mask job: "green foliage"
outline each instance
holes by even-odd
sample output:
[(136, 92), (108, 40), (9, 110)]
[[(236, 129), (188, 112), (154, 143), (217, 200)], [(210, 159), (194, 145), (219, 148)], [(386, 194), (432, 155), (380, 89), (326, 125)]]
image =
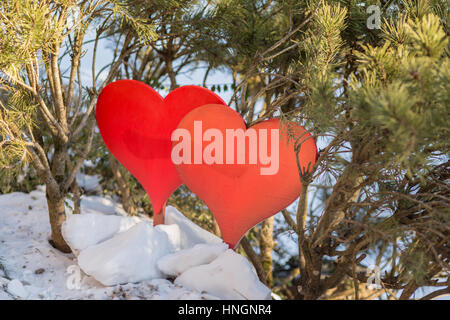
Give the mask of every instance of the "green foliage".
[(196, 223), (203, 228), (210, 231), (214, 233), (215, 231), (214, 222), (211, 213), (206, 206), (200, 199), (190, 192), (188, 188), (183, 184), (179, 189), (177, 189), (169, 199), (168, 204), (176, 207), (182, 212), (190, 219)]
[(438, 17), (430, 13), (420, 19), (416, 18), (414, 22), (410, 20), (406, 26), (407, 32), (410, 38), (411, 50), (413, 55), (414, 54), (425, 56), (436, 59), (440, 58), (448, 44), (448, 39), (441, 25), (441, 23)]
[[(299, 199), (299, 209), (303, 201), (305, 212), (287, 212), (293, 221), (278, 219), (274, 235), (276, 241), (275, 290), (286, 297), (308, 299), (330, 297), (336, 292), (346, 292), (364, 279), (356, 269), (365, 265), (365, 255), (371, 255), (385, 270), (384, 284), (390, 297), (403, 290), (448, 281), (449, 178), (449, 117), (450, 111), (449, 12), (446, 0), (343, 1), (337, 0), (283, 1), (261, 0), (219, 0), (215, 1), (171, 0), (57, 1), (5, 0), (0, 5), (0, 60), (2, 99), (0, 118), (0, 183), (11, 180), (13, 171), (19, 172), (34, 131), (43, 137), (40, 143), (46, 153), (51, 153), (55, 137), (50, 126), (42, 126), (41, 102), (23, 88), (35, 85), (28, 80), (31, 69), (44, 71), (59, 44), (64, 43), (71, 48), (66, 38), (88, 30), (88, 25), (107, 30), (114, 48), (119, 48), (132, 35), (138, 38), (119, 71), (117, 78), (127, 77), (143, 81), (157, 88), (177, 87), (177, 75), (206, 66), (203, 85), (207, 83), (209, 72), (216, 70), (229, 72), (233, 78), (231, 86), (215, 83), (211, 89), (220, 93), (232, 89), (231, 105), (250, 123), (278, 116), (305, 125), (314, 135), (321, 149), (319, 161), (310, 176), (302, 175), (302, 183), (309, 185), (308, 196)], [(216, 231), (214, 220), (205, 204), (183, 186), (168, 200), (205, 229)], [(110, 167), (108, 152), (97, 133), (88, 157), (98, 165), (89, 173), (99, 173), (106, 193), (121, 195)], [(136, 179), (124, 173), (133, 201), (145, 213), (152, 214), (151, 204)], [(367, 29), (368, 5), (380, 5), (382, 24), (380, 31)], [(54, 112), (55, 105), (50, 82), (42, 71), (41, 96)], [(249, 231), (248, 239), (260, 256), (260, 226)], [(286, 232), (299, 248), (299, 256), (293, 255), (283, 245)], [(34, 182), (31, 171), (26, 186), (15, 184), (0, 189), (4, 192), (29, 188)], [(95, 90), (86, 90), (81, 107), (83, 113)], [(84, 145), (89, 138), (88, 130), (84, 129), (74, 143)], [(80, 27), (73, 18), (84, 12)]]
[(0, 101), (0, 146), (1, 150), (0, 155), (0, 168), (13, 170), (27, 160), (26, 145), (26, 141), (19, 136), (18, 137), (16, 132), (24, 129), (33, 127), (34, 125), (31, 115), (35, 113), (36, 107), (29, 94), (19, 91), (15, 91), (13, 95), (9, 96), (8, 103), (8, 107)]
[(445, 138), (450, 133), (447, 125), (449, 90), (448, 84), (449, 66), (449, 58), (443, 53), (448, 44), (448, 38), (443, 31), (438, 18), (430, 13), (420, 19), (400, 20), (400, 25), (394, 27), (387, 22), (384, 31), (386, 40), (382, 47), (363, 46), (363, 51), (357, 53), (359, 65), (357, 70), (363, 75), (363, 79), (355, 74), (353, 78), (351, 97), (352, 103), (360, 107), (353, 109), (353, 114), (362, 126), (383, 138), (381, 142), (384, 146), (379, 149), (388, 152), (382, 156), (402, 164), (409, 171), (417, 171), (417, 166), (426, 163), (435, 152), (448, 149), (448, 142)]
[[(54, 55), (59, 56), (61, 45), (66, 44), (69, 55), (73, 56), (77, 52), (82, 52), (83, 42), (75, 49), (70, 39), (79, 36), (89, 28), (102, 24), (114, 23), (115, 19), (128, 24), (144, 44), (156, 38), (153, 25), (149, 23), (148, 17), (135, 16), (126, 7), (122, 1), (107, 1), (103, 0), (89, 1), (63, 0), (55, 1), (13, 0), (5, 0), (0, 3), (0, 23), (2, 27), (0, 33), (0, 88), (2, 95), (0, 110), (0, 158), (0, 167), (14, 167), (18, 162), (30, 160), (26, 148), (32, 146), (33, 130), (40, 126), (40, 136), (45, 136), (50, 134), (42, 121), (49, 119), (49, 114), (53, 111), (54, 100), (58, 90), (49, 78), (49, 73), (59, 72), (59, 66), (51, 65), (50, 57)], [(75, 77), (68, 84), (62, 76), (60, 86), (75, 87)], [(48, 151), (47, 146), (55, 141), (50, 138), (40, 140), (44, 149)], [(90, 94), (84, 96), (80, 90), (78, 100), (82, 100), (81, 104), (86, 104), (86, 99), (92, 98)], [(80, 145), (86, 143), (88, 135), (84, 135), (75, 142)], [(67, 115), (73, 114), (74, 105), (65, 105)], [(46, 103), (52, 107), (39, 111), (39, 107)], [(51, 128), (56, 123), (50, 123)]]
[(61, 1), (52, 7), (47, 1), (13, 0), (4, 0), (1, 5), (1, 18), (2, 30), (0, 36), (0, 68), (7, 68), (14, 76), (20, 71), (22, 64), (30, 62), (34, 60), (34, 55), (40, 50), (45, 49), (51, 52), (51, 47), (60, 37), (66, 27), (66, 22), (62, 19), (57, 19), (55, 13), (60, 5), (69, 7), (74, 5), (76, 1)]
[(120, 20), (121, 24), (126, 23), (130, 25), (131, 29), (135, 30), (141, 40), (144, 44), (148, 44), (156, 39), (157, 35), (155, 31), (154, 32), (155, 26), (150, 23), (149, 17), (145, 15), (145, 12), (138, 12), (132, 9), (136, 7), (130, 6), (130, 1), (122, 0), (109, 0), (113, 5), (112, 9), (113, 17)]
[(342, 8), (339, 4), (333, 5), (323, 4), (318, 9), (312, 21), (307, 37), (304, 42), (304, 45), (308, 64), (305, 71), (309, 73), (313, 78), (316, 74), (319, 77), (325, 75), (327, 71), (336, 67), (337, 57), (343, 44), (341, 33), (345, 27), (345, 20), (347, 13), (347, 8)]

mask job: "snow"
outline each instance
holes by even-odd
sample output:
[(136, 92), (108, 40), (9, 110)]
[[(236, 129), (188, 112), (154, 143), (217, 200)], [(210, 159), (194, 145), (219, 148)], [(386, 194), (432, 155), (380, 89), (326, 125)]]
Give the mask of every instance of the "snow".
[(170, 247), (166, 254), (167, 254), (180, 250), (182, 246), (181, 237), (181, 230), (179, 226), (175, 224), (170, 224), (172, 225), (159, 225), (154, 228), (161, 233), (159, 234), (165, 233), (170, 244)]
[(82, 270), (87, 274), (92, 276), (104, 285), (109, 286), (126, 283), (133, 283), (145, 280), (161, 278), (162, 274), (157, 267), (156, 263), (160, 258), (174, 250), (167, 233), (157, 228), (153, 228), (148, 222), (141, 222), (128, 230), (120, 233), (111, 239), (83, 250), (78, 257), (78, 263)]
[(78, 172), (77, 176), (76, 174), (76, 179), (79, 187), (83, 188), (86, 191), (94, 192), (98, 194), (102, 193), (102, 189), (100, 185), (100, 177), (97, 175), (87, 175), (80, 172)]
[(187, 218), (175, 208), (171, 206), (167, 206), (165, 214), (165, 224), (169, 225), (171, 224), (175, 224), (179, 226), (181, 231), (180, 238), (181, 236), (181, 248), (183, 249), (190, 248), (197, 244), (204, 243), (223, 243), (222, 239), (207, 231), (203, 229), (197, 225)]
[(260, 282), (250, 265), (247, 259), (230, 249), (228, 249), (211, 263), (190, 268), (175, 279), (174, 283), (190, 288), (199, 292), (206, 292), (222, 299), (231, 300), (263, 300), (271, 299), (271, 291)]
[(29, 294), (27, 290), (26, 290), (21, 282), (17, 279), (12, 279), (7, 285), (7, 291), (12, 295), (18, 298), (23, 298), (23, 299), (27, 298)]
[[(84, 195), (81, 202), (81, 215), (72, 215), (68, 201), (67, 219), (62, 232), (75, 253), (65, 254), (53, 248), (48, 242), (50, 231), (44, 186), (40, 186), (29, 194), (17, 192), (0, 196), (0, 300), (9, 299), (222, 299), (237, 298), (260, 299), (270, 297), (270, 291), (257, 278), (250, 263), (243, 257), (226, 248), (221, 239), (194, 224), (173, 207), (166, 208), (166, 225), (153, 227), (151, 219), (145, 216), (127, 217), (121, 206), (110, 198)], [(165, 278), (177, 277), (174, 281)]]
[(126, 216), (127, 214), (121, 205), (117, 205), (112, 199), (108, 197), (92, 196), (88, 196), (86, 197), (82, 197), (81, 202), (82, 213), (102, 213), (108, 215), (122, 215)]
[(171, 276), (178, 276), (187, 270), (198, 265), (207, 264), (213, 261), (223, 252), (229, 248), (224, 242), (219, 244), (198, 244), (191, 248), (167, 255), (158, 260), (157, 266), (165, 274)]
[(87, 213), (85, 214), (67, 214), (67, 220), (63, 223), (62, 230), (63, 235), (70, 248), (76, 253), (81, 250), (109, 239), (119, 232), (126, 231), (140, 221), (138, 218), (126, 217), (113, 215), (109, 216), (104, 214), (96, 213)]

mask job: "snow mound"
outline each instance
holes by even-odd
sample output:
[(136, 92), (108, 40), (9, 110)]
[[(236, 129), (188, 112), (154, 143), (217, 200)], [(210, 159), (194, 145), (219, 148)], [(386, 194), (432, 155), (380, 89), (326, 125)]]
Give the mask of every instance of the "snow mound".
[(147, 222), (141, 222), (126, 231), (117, 234), (112, 238), (101, 243), (87, 248), (81, 251), (78, 257), (78, 261), (79, 265), (84, 272), (93, 277), (104, 285), (109, 286), (126, 283), (133, 283), (151, 279), (163, 277), (156, 264), (159, 258), (171, 252), (175, 249), (168, 235), (170, 231), (177, 230), (174, 228), (154, 228)]
[(159, 225), (154, 228), (162, 232), (166, 233), (168, 239), (170, 244), (171, 244), (171, 248), (170, 252), (174, 252), (180, 250), (181, 246), (182, 246), (181, 239), (181, 231), (179, 226), (175, 224), (171, 224), (173, 225)]
[(271, 299), (271, 291), (260, 281), (253, 271), (251, 266), (247, 259), (230, 249), (228, 249), (212, 262), (208, 264), (194, 267), (189, 269), (176, 278), (174, 283), (202, 292), (206, 292), (221, 299), (232, 300), (240, 300), (244, 299), (253, 300), (267, 300)]
[[(67, 243), (76, 254), (80, 251), (109, 239), (118, 233), (125, 231), (141, 221), (152, 221), (144, 217), (134, 217), (124, 216), (111, 200), (96, 196), (82, 197), (81, 208), (81, 214), (67, 214), (67, 220), (63, 223), (62, 230), (63, 235)], [(192, 222), (177, 210), (172, 207), (168, 207), (168, 214), (166, 214), (166, 225), (161, 225), (157, 227), (164, 228), (171, 226), (176, 226), (177, 230), (167, 232), (175, 251), (178, 250), (188, 248), (200, 243), (223, 243), (221, 239)]]
[(101, 194), (102, 190), (100, 183), (100, 176), (98, 175), (89, 175), (79, 172), (78, 172), (76, 176), (76, 179), (79, 187), (83, 188), (84, 190), (97, 193), (97, 194)]
[(167, 255), (161, 258), (157, 264), (159, 269), (165, 274), (171, 276), (178, 276), (190, 268), (200, 265), (207, 264), (211, 262), (228, 249), (227, 245), (223, 243), (218, 244), (198, 244), (191, 248)]
[(171, 224), (175, 224), (179, 226), (181, 231), (180, 238), (181, 236), (181, 248), (183, 249), (190, 248), (197, 244), (204, 243), (208, 243), (212, 244), (217, 243), (223, 243), (222, 239), (207, 231), (203, 229), (197, 225), (187, 218), (174, 207), (167, 205), (165, 215), (165, 224), (169, 225)]
[(15, 297), (19, 298), (26, 299), (29, 295), (28, 291), (24, 288), (23, 284), (18, 279), (14, 279), (10, 281), (7, 286), (7, 291), (12, 295)]
[(214, 298), (229, 299), (270, 299), (271, 291), (260, 282), (251, 264), (242, 256), (229, 249), (222, 240), (194, 224), (175, 209), (171, 207), (167, 221), (173, 223), (154, 227), (148, 221), (143, 221), (131, 226), (124, 222), (126, 230), (120, 230), (120, 224), (124, 217), (111, 215), (89, 214), (71, 216), (64, 230), (65, 237), (67, 237), (67, 229), (72, 228), (73, 238), (78, 240), (77, 244), (97, 240), (105, 234), (110, 238), (93, 245), (88, 245), (82, 249), (78, 257), (78, 264), (83, 271), (94, 278), (102, 284), (108, 286), (145, 281), (162, 278), (169, 276), (177, 277), (174, 283), (185, 287), (200, 293), (205, 293)]
[(111, 238), (117, 233), (127, 230), (136, 224), (140, 221), (139, 218), (125, 217), (114, 215), (107, 215), (96, 213), (87, 213), (85, 214), (68, 214), (67, 219), (62, 226), (62, 233), (64, 238), (74, 253)]
[(102, 213), (106, 215), (121, 215), (126, 216), (127, 214), (120, 205), (114, 202), (111, 198), (107, 198), (99, 196), (83, 196), (81, 199), (81, 214), (90, 213)]

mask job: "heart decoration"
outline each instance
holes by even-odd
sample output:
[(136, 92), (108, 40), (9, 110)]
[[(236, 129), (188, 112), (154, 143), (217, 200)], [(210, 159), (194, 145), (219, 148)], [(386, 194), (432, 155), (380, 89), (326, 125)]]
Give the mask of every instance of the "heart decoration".
[[(299, 197), (301, 189), (296, 156), (294, 149), (294, 141), (298, 138), (302, 142), (298, 158), (303, 173), (316, 162), (318, 154), (314, 139), (304, 128), (292, 122), (283, 123), (276, 119), (260, 122), (248, 129), (242, 117), (235, 111), (225, 105), (211, 104), (191, 110), (180, 122), (177, 128), (186, 134), (173, 141), (172, 159), (176, 155), (184, 159), (183, 163), (177, 160), (175, 166), (182, 181), (208, 206), (218, 223), (224, 240), (230, 247), (235, 248), (244, 234), (256, 224), (285, 208)], [(267, 154), (272, 156), (272, 162), (263, 159), (259, 153), (257, 161), (251, 164), (251, 143), (245, 143), (245, 159), (244, 163), (238, 161), (239, 154), (238, 143), (234, 143), (234, 149), (226, 147), (227, 133), (229, 129), (254, 130), (259, 138), (258, 152), (262, 151), (261, 137), (266, 133)], [(270, 134), (276, 128), (279, 133), (279, 141), (273, 140)], [(207, 137), (201, 136), (210, 129), (216, 129), (215, 133)], [(198, 155), (204, 155), (201, 162), (195, 160), (196, 149)], [(229, 155), (231, 164), (227, 163), (226, 156), (233, 149), (233, 156)], [(184, 140), (189, 147), (184, 149), (181, 147)], [(206, 162), (205, 154), (214, 159)], [(274, 165), (278, 150), (278, 166)], [(270, 174), (272, 164), (276, 169)], [(191, 162), (185, 161), (190, 157)], [(287, 138), (289, 132), (291, 139)], [(266, 174), (261, 173), (266, 169)]]
[(102, 137), (106, 145), (118, 161), (134, 175), (143, 186), (150, 198), (155, 213), (154, 224), (163, 223), (165, 203), (169, 197), (182, 183), (171, 160), (171, 134), (176, 128), (180, 121), (189, 111), (206, 104), (214, 104), (225, 105), (224, 101), (217, 95), (208, 89), (196, 86), (183, 86), (172, 91), (164, 98), (149, 86), (141, 82), (132, 80), (119, 80), (108, 85), (102, 90), (98, 98), (96, 112), (97, 123)]

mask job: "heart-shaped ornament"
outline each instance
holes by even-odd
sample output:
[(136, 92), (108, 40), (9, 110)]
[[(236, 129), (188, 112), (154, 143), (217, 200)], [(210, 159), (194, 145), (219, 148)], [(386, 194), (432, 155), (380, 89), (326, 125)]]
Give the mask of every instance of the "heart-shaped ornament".
[(261, 122), (247, 129), (244, 121), (240, 115), (229, 107), (221, 105), (207, 105), (192, 110), (182, 119), (172, 137), (173, 143), (172, 158), (181, 179), (209, 208), (217, 221), (224, 240), (230, 247), (235, 248), (244, 234), (255, 225), (285, 208), (299, 197), (301, 189), (294, 143), (301, 143), (298, 159), (303, 172), (312, 167), (316, 161), (318, 153), (314, 139), (304, 128), (293, 122), (280, 122), (277, 118)]
[(97, 100), (96, 117), (99, 129), (105, 144), (119, 162), (133, 174), (143, 186), (150, 198), (155, 213), (154, 224), (163, 223), (163, 216), (162, 211), (169, 196), (181, 185), (181, 181), (171, 160), (171, 150), (172, 146), (171, 137), (172, 131), (176, 128), (180, 121), (189, 111), (206, 104), (226, 104), (220, 97), (208, 89), (196, 86), (183, 86), (172, 91), (164, 98), (149, 86), (141, 82), (133, 80), (119, 80), (108, 85), (103, 89)]

